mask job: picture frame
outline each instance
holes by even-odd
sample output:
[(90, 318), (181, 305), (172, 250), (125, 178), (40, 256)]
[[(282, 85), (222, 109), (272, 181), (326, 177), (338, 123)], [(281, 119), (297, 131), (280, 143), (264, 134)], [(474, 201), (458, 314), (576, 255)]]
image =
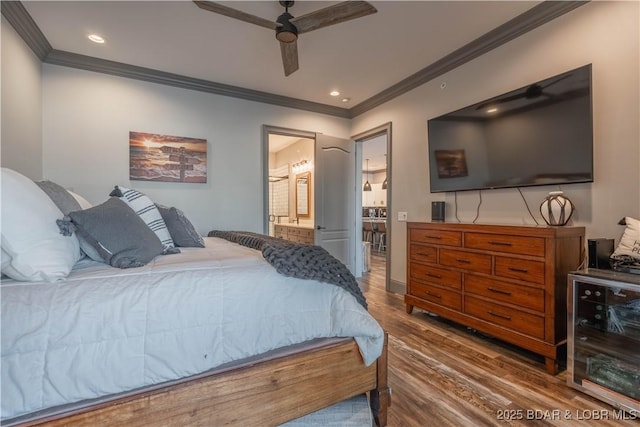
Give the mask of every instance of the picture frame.
[(191, 183), (207, 183), (207, 143), (206, 139), (159, 134), (130, 131), (129, 136), (130, 164), (129, 170), (130, 174), (130, 180)]

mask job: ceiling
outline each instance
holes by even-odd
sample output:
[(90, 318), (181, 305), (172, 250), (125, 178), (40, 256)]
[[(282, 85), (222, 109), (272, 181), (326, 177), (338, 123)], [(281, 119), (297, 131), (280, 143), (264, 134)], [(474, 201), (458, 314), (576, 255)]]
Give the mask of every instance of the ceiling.
[[(200, 9), (192, 1), (22, 1), (23, 5), (54, 51), (68, 52), (246, 89), (330, 106), (348, 110), (371, 99), (432, 65), (541, 3), (536, 1), (372, 1), (377, 13), (299, 35), (298, 41), (299, 69), (288, 77), (284, 75), (278, 43), (272, 30)], [(284, 11), (277, 1), (222, 1), (224, 5), (272, 20)], [(338, 3), (331, 1), (298, 1), (288, 11), (295, 17)], [(91, 33), (99, 34), (107, 41), (103, 44), (92, 43), (86, 38)], [(340, 90), (340, 97), (329, 96), (331, 90)]]

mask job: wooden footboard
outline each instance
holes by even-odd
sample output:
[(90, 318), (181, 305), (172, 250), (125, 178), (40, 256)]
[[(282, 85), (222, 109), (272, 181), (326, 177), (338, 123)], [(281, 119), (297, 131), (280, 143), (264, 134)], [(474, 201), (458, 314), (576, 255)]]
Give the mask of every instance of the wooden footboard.
[(387, 412), (388, 408), (391, 404), (391, 390), (388, 386), (388, 336), (385, 331), (383, 351), (376, 363), (377, 371), (377, 384), (375, 389), (371, 390), (370, 395), (370, 403), (374, 419), (378, 427), (386, 426), (387, 422)]
[(41, 425), (56, 426), (175, 426), (208, 425), (213, 426), (275, 426), (362, 393), (370, 392), (370, 400), (376, 423), (381, 427), (386, 425), (387, 407), (390, 403), (390, 396), (387, 384), (387, 334), (382, 355), (375, 364), (365, 368), (355, 340), (346, 341), (240, 368), (219, 374), (187, 381), (157, 390), (142, 393), (80, 410), (21, 424), (25, 426)]

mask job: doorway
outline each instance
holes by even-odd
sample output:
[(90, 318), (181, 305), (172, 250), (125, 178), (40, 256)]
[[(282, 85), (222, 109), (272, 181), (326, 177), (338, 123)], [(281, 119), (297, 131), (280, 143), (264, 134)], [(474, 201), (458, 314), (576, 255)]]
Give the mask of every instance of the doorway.
[(314, 209), (312, 195), (314, 176), (312, 172), (314, 168), (315, 134), (306, 132), (275, 128), (268, 128), (264, 136), (265, 140), (264, 155), (266, 162), (265, 169), (267, 173), (265, 200), (266, 221), (265, 234), (290, 240), (298, 240), (301, 230), (305, 232), (306, 242), (313, 243), (314, 217)]
[(362, 166), (362, 178), (360, 188), (362, 195), (360, 199), (361, 223), (359, 227), (362, 231), (363, 251), (363, 274), (373, 274), (385, 277), (385, 290), (390, 291), (390, 274), (392, 218), (391, 201), (392, 184), (391, 175), (391, 122), (351, 137), (356, 141), (359, 153), (357, 157)]
[[(355, 195), (356, 165), (355, 159), (356, 149), (354, 141), (321, 134), (263, 125), (263, 185), (264, 233), (303, 243), (312, 243), (322, 247), (338, 260), (344, 263), (351, 272), (356, 274), (356, 238), (356, 209)], [(281, 162), (273, 161), (276, 150), (270, 147), (282, 138), (293, 140), (302, 147), (313, 147), (313, 150), (290, 150), (289, 157), (281, 155)], [(276, 211), (276, 202), (271, 190), (285, 178), (290, 182), (281, 186), (289, 188), (288, 197), (288, 211)], [(299, 170), (295, 167), (305, 167)]]

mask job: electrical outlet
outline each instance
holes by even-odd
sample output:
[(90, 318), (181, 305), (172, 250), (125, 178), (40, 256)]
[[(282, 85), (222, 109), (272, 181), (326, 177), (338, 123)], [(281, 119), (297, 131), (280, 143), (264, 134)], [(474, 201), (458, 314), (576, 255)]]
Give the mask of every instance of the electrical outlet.
[(398, 221), (407, 221), (407, 212), (398, 212), (397, 218), (398, 216)]

